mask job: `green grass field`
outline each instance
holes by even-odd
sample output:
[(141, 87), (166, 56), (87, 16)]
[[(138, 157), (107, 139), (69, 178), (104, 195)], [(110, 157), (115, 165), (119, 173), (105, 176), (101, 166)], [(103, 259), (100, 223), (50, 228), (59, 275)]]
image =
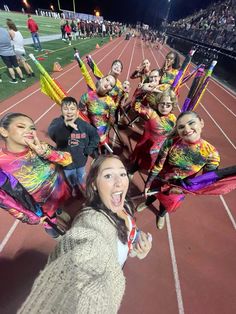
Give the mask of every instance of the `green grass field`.
[[(13, 20), (19, 30), (22, 34), (23, 37), (26, 38), (31, 37), (30, 33), (27, 27), (27, 21), (28, 17), (27, 14), (18, 13), (14, 13), (10, 12), (0, 11), (0, 26), (5, 27), (6, 27), (6, 19), (9, 18)], [(40, 36), (56, 34), (60, 34), (60, 21), (61, 20), (52, 18), (33, 15), (32, 16), (33, 18), (37, 23), (39, 27), (39, 32)]]
[[(93, 38), (89, 39), (83, 39), (72, 41), (72, 46), (68, 46), (68, 43), (61, 40), (56, 40), (42, 43), (42, 48), (45, 49), (41, 52), (35, 51), (33, 45), (25, 45), (26, 54), (33, 53), (38, 58), (45, 58), (40, 62), (50, 74), (52, 72), (53, 64), (55, 61), (59, 62), (62, 67), (72, 62), (74, 52), (73, 48), (76, 47), (79, 51), (81, 56), (88, 54), (90, 51), (94, 50), (97, 43), (101, 46), (109, 40), (108, 38), (103, 39), (101, 38)], [(2, 78), (2, 83), (0, 83), (0, 101), (6, 99), (31, 85), (36, 81), (39, 80), (39, 73), (32, 61), (29, 58), (28, 61), (34, 70), (36, 75), (36, 78), (27, 78), (27, 82), (25, 84), (18, 80), (18, 84), (13, 84), (9, 83), (10, 78), (7, 69), (0, 58), (0, 74)], [(59, 21), (52, 18), (34, 16), (35, 20), (39, 23), (40, 31), (43, 24), (42, 31), (39, 36), (60, 33), (59, 26)], [(8, 18), (11, 18), (18, 26), (23, 35), (23, 28), (25, 31), (23, 37), (27, 38), (31, 37), (26, 28), (25, 23), (27, 16), (22, 14), (0, 12), (0, 24)], [(2, 26), (6, 27), (3, 23)], [(22, 25), (22, 28), (19, 26)]]

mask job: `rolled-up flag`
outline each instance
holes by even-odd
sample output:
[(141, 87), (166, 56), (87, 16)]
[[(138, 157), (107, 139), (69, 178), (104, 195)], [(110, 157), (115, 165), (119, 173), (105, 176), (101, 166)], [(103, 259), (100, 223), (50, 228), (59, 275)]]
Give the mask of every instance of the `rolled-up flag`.
[(179, 71), (175, 78), (175, 79), (171, 87), (175, 92), (177, 91), (182, 81), (190, 63), (193, 56), (196, 50), (195, 49), (191, 49), (188, 54), (185, 58)]
[(191, 111), (192, 106), (191, 105), (194, 95), (197, 93), (198, 89), (201, 84), (201, 82), (204, 77), (205, 72), (204, 74), (205, 65), (203, 63), (198, 69), (196, 73), (191, 86), (188, 94), (182, 107), (181, 112), (190, 111)]
[[(40, 204), (38, 204), (30, 194), (16, 178), (12, 175), (4, 171), (0, 167), (0, 207), (8, 211), (14, 211), (20, 214), (15, 216), (19, 218), (20, 215), (24, 214), (27, 219), (25, 222), (27, 222), (30, 224), (38, 224), (41, 218), (44, 214)], [(49, 217), (44, 220), (48, 224), (62, 236), (65, 232), (57, 227), (50, 219)]]
[(195, 97), (194, 96), (193, 105), (193, 110), (195, 110), (197, 106), (200, 102), (206, 90), (211, 77), (215, 66), (216, 66), (217, 62), (216, 60), (213, 60), (211, 64), (211, 65), (206, 73), (204, 80), (202, 84), (199, 89), (199, 91)]
[(194, 178), (188, 178), (180, 180), (176, 180), (169, 183), (172, 184), (177, 185), (181, 187), (186, 191), (191, 193), (211, 195), (216, 195), (225, 194), (236, 188), (236, 165), (228, 167), (219, 169), (205, 173)]
[(188, 109), (189, 111), (194, 110), (195, 110), (200, 101), (204, 94), (206, 90), (208, 84), (210, 80), (213, 70), (217, 63), (217, 61), (215, 60), (213, 60), (209, 68), (206, 72), (204, 78), (200, 81), (200, 85), (197, 90), (192, 99), (191, 100), (190, 105), (189, 103)]

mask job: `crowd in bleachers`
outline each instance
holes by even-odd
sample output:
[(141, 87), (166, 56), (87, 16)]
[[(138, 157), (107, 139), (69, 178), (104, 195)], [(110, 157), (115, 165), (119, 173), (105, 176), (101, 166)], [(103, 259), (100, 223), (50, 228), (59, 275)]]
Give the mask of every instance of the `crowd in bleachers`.
[(236, 31), (235, 27), (236, 5), (236, 0), (228, 0), (221, 2), (217, 2), (203, 10), (202, 9), (194, 14), (183, 19), (176, 21), (172, 21), (167, 27), (167, 33), (173, 34), (188, 38), (195, 41), (202, 42), (218, 47), (227, 49), (232, 51), (236, 51)]

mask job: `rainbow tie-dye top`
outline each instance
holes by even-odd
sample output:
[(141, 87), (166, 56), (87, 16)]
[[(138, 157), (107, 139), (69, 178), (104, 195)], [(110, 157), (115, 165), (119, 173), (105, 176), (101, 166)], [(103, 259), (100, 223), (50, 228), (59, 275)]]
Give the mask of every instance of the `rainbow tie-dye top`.
[(20, 153), (13, 153), (1, 148), (0, 155), (0, 167), (5, 171), (13, 175), (21, 183), (37, 202), (43, 205), (43, 211), (51, 217), (58, 208), (59, 204), (69, 196), (69, 188), (65, 181), (61, 171), (58, 167), (59, 165), (64, 166), (69, 165), (72, 161), (71, 155), (66, 152), (61, 152), (51, 149), (46, 159), (40, 157), (30, 149), (27, 149)]
[(196, 143), (192, 144), (186, 143), (180, 138), (176, 138), (174, 139), (167, 139), (164, 143), (158, 155), (157, 159), (153, 168), (150, 173), (146, 186), (149, 187), (156, 176), (158, 176), (166, 180), (173, 179), (182, 179), (187, 177), (196, 175), (200, 171), (206, 172), (214, 170), (218, 168), (220, 161), (220, 157), (218, 152), (215, 147), (210, 144), (206, 141), (202, 139)]
[(169, 70), (162, 75), (160, 82), (162, 84), (169, 84), (171, 85), (174, 81), (175, 78), (179, 71), (180, 70), (174, 69), (170, 69), (172, 70)]
[(113, 100), (109, 95), (102, 96), (98, 96), (96, 92), (97, 91), (90, 91), (90, 92), (83, 94), (80, 100), (80, 106), (86, 110), (89, 118), (91, 122), (97, 129), (98, 135), (99, 133), (100, 138), (104, 135), (108, 133), (110, 129), (110, 123), (109, 121), (110, 117), (114, 116), (115, 111), (116, 109), (116, 105)]

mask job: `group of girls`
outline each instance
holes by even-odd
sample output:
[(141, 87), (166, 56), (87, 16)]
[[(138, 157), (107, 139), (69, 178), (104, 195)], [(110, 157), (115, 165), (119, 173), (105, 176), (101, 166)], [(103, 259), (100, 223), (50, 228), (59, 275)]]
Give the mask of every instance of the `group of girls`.
[[(124, 293), (125, 282), (122, 268), (128, 256), (143, 258), (149, 253), (152, 245), (152, 238), (150, 234), (139, 230), (133, 217), (133, 207), (127, 200), (129, 180), (126, 168), (120, 158), (114, 155), (101, 154), (92, 164), (86, 180), (85, 203), (75, 218), (71, 227), (61, 239), (56, 248), (51, 254), (47, 265), (35, 282), (30, 294), (18, 313), (50, 313), (54, 312), (83, 313), (90, 313), (96, 308), (97, 312), (106, 313), (117, 313)], [(177, 104), (176, 94), (170, 88), (178, 69), (179, 58), (175, 52), (169, 52), (162, 69), (150, 70), (150, 62), (146, 60), (136, 69), (130, 78), (140, 78), (140, 83), (131, 102), (132, 109), (145, 120), (143, 134), (130, 158), (130, 174), (134, 174), (137, 170), (148, 169), (149, 173), (145, 186), (146, 202), (139, 205), (136, 211), (141, 211), (158, 198), (160, 205), (156, 223), (159, 230), (164, 227), (166, 213), (175, 210), (184, 199), (184, 190), (175, 182), (197, 175), (200, 171), (207, 172), (216, 170), (220, 162), (219, 154), (214, 146), (201, 138), (201, 133), (204, 123), (196, 112), (185, 112), (176, 117), (172, 112)], [(30, 223), (44, 223), (44, 217), (56, 219), (55, 212), (70, 195), (70, 190), (62, 175), (61, 167), (69, 165), (73, 160), (69, 152), (61, 152), (49, 145), (38, 140), (34, 123), (30, 117), (18, 113), (5, 115), (0, 122), (0, 133), (5, 142), (5, 147), (0, 154), (0, 167), (7, 173), (11, 173), (26, 189), (43, 208), (43, 216), (30, 218), (16, 208), (3, 208), (20, 220)], [(109, 131), (115, 120), (115, 112), (126, 103), (130, 87), (128, 80), (122, 84), (118, 79), (123, 67), (121, 60), (115, 60), (109, 73), (104, 76), (90, 56), (86, 59), (98, 81), (94, 83), (77, 51), (75, 56), (89, 89), (81, 98), (78, 108), (96, 129), (100, 139), (101, 146), (109, 142)], [(159, 190), (154, 196), (148, 196), (150, 189), (154, 186)], [(0, 193), (3, 206), (5, 201)]]

